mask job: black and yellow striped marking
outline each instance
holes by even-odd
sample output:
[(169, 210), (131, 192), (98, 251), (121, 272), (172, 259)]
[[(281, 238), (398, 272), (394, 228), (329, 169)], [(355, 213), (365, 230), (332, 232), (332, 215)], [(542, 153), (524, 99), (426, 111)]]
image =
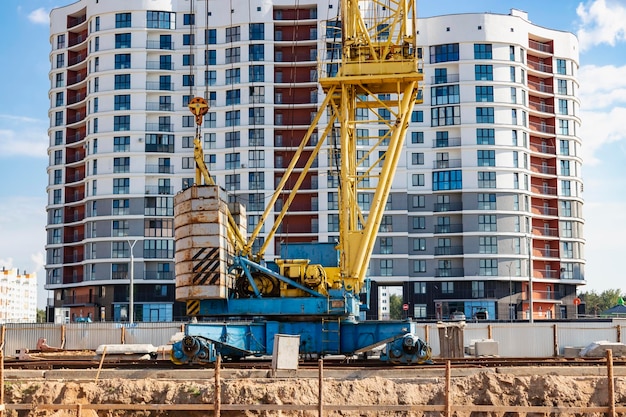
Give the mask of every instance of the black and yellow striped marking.
[(215, 285), (220, 283), (220, 248), (200, 248), (197, 253), (193, 257), (193, 274), (192, 281), (194, 285)]
[(198, 300), (188, 300), (186, 304), (186, 312), (187, 316), (198, 316), (200, 311), (200, 301)]

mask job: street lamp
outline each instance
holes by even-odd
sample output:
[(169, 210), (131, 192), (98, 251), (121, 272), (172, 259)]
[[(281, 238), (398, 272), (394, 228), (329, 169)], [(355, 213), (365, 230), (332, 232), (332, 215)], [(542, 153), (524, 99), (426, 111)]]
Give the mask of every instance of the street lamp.
[(129, 324), (133, 325), (134, 321), (134, 259), (133, 250), (135, 243), (136, 245), (137, 240), (133, 240), (131, 244), (131, 240), (127, 240), (130, 247), (130, 266), (129, 289)]

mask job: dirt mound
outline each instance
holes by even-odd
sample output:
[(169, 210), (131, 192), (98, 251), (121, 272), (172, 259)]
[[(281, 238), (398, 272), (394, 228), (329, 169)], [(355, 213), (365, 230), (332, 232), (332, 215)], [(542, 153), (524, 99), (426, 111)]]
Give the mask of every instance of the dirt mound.
[[(195, 404), (213, 404), (215, 390), (214, 381), (173, 381), (149, 379), (141, 380), (108, 379), (96, 382), (36, 381), (5, 382), (5, 404), (121, 404)], [(455, 405), (544, 406), (606, 406), (608, 397), (607, 379), (599, 377), (571, 377), (555, 375), (520, 377), (510, 374), (486, 372), (465, 377), (453, 378), (451, 384), (452, 401)], [(445, 385), (443, 379), (425, 383), (423, 379), (389, 379), (382, 376), (357, 380), (345, 380), (328, 378), (324, 380), (324, 403), (337, 405), (445, 405)], [(318, 405), (318, 379), (261, 379), (239, 378), (221, 380), (221, 404), (269, 404)], [(109, 412), (82, 409), (81, 416), (176, 416), (196, 417), (208, 415), (206, 411), (159, 410), (145, 411), (127, 411), (122, 409)], [(317, 416), (317, 411), (223, 411), (222, 416)], [(49, 410), (35, 409), (27, 412), (8, 409), (4, 414), (10, 416), (48, 416), (63, 417), (77, 415), (75, 410)], [(401, 415), (395, 412), (351, 411), (333, 411), (327, 415), (348, 416), (362, 416)], [(616, 403), (626, 401), (626, 384), (617, 378), (615, 386)], [(425, 414), (402, 412), (406, 416)]]

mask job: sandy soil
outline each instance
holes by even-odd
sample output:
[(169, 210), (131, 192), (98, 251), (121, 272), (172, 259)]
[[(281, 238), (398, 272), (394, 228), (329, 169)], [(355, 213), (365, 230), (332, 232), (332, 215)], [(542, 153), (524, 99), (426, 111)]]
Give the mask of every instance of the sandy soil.
[[(215, 386), (211, 380), (204, 381), (128, 380), (111, 379), (94, 382), (50, 381), (5, 381), (5, 404), (192, 404), (213, 403)], [(452, 379), (451, 388), (454, 404), (510, 405), (521, 406), (607, 406), (607, 379), (600, 377), (568, 377), (556, 375), (520, 377), (510, 374), (485, 373)], [(417, 379), (391, 379), (377, 377), (358, 380), (342, 380), (328, 378), (324, 380), (324, 404), (352, 405), (406, 405), (445, 405), (444, 378), (430, 383)], [(224, 379), (221, 388), (221, 404), (317, 404), (318, 390), (317, 379), (242, 379)], [(81, 417), (110, 416), (177, 416), (195, 417), (213, 415), (206, 411), (98, 411), (82, 409)], [(223, 411), (221, 416), (317, 416), (317, 411)], [(4, 415), (25, 417), (36, 416), (76, 416), (76, 411), (64, 410), (53, 411), (36, 409), (23, 411), (7, 410)], [(328, 412), (332, 416), (403, 416), (440, 415), (440, 413), (415, 413), (356, 411)], [(615, 377), (615, 399), (618, 404), (626, 404), (626, 380)], [(455, 413), (458, 417), (471, 415), (470, 411)]]

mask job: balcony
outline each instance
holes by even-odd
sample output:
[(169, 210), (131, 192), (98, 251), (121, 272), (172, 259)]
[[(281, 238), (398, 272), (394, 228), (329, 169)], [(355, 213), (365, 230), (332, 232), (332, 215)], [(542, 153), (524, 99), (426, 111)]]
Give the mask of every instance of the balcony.
[(537, 144), (531, 143), (530, 145), (530, 149), (534, 152), (542, 153), (545, 154), (554, 155), (556, 151), (556, 147), (554, 146), (549, 145), (545, 144)]
[(73, 17), (68, 15), (67, 20), (67, 28), (69, 29), (73, 27), (77, 26), (85, 22), (86, 20), (86, 15), (82, 15), (82, 16)]
[(431, 79), (431, 84), (435, 85), (436, 84), (458, 83), (460, 79), (460, 75), (458, 74), (448, 74), (445, 76), (432, 76)]
[(461, 146), (461, 138), (459, 137), (453, 137), (455, 138), (435, 139), (434, 138), (432, 146), (434, 148), (451, 147), (457, 147)]
[(437, 234), (458, 233), (462, 233), (463, 231), (463, 224), (450, 224), (448, 225), (435, 225), (434, 228), (434, 233)]
[(530, 39), (528, 44), (529, 48), (537, 51), (549, 54), (552, 54), (553, 50), (552, 45), (532, 40), (531, 41)]
[(543, 113), (548, 113), (553, 114), (554, 112), (554, 107), (555, 106), (544, 103), (540, 103), (530, 102), (528, 107), (532, 110)]
[(463, 246), (444, 246), (442, 247), (436, 247), (434, 248), (435, 256), (450, 255), (463, 255)]
[(556, 167), (544, 165), (542, 164), (531, 164), (531, 171), (537, 173), (549, 175), (555, 175), (556, 173)]
[(174, 42), (166, 42), (159, 40), (148, 40), (146, 46), (147, 49), (169, 50), (174, 50)]
[(530, 89), (539, 92), (549, 94), (553, 94), (554, 90), (554, 89), (552, 84), (546, 84), (542, 82), (540, 82), (528, 81), (528, 85)]
[(162, 173), (173, 174), (174, 170), (173, 166), (169, 165), (164, 165), (148, 164), (150, 165), (146, 165), (145, 170), (146, 173)]
[(147, 102), (146, 105), (146, 111), (165, 111), (169, 112), (174, 111), (174, 107), (173, 103), (167, 103), (151, 102)]
[(533, 227), (532, 232), (533, 237), (558, 237), (558, 229), (556, 228), (544, 227)]
[(146, 84), (146, 90), (155, 90), (166, 91), (170, 91), (174, 90), (174, 83), (169, 82), (151, 81), (147, 81)]
[(529, 61), (528, 63), (528, 67), (540, 72), (547, 73), (551, 74), (553, 72), (553, 68), (552, 65), (544, 63), (539, 62), (535, 62)]
[(558, 210), (557, 208), (544, 206), (533, 205), (532, 208), (532, 213), (535, 214), (547, 216), (557, 216), (558, 214)]
[(464, 268), (438, 268), (436, 269), (435, 270), (435, 277), (464, 277)]
[(434, 161), (433, 164), (433, 169), (444, 169), (457, 168), (461, 168), (462, 164), (462, 160), (460, 159), (451, 159), (449, 160), (444, 160)]
[(550, 196), (557, 196), (557, 187), (545, 185), (542, 186), (532, 185), (531, 190), (533, 193)]
[(463, 204), (460, 202), (456, 203), (438, 203), (434, 204), (434, 211), (437, 212), (461, 211), (463, 210)]
[(173, 193), (173, 187), (169, 186), (146, 186), (145, 189), (145, 193), (148, 195), (172, 195)]
[(533, 248), (533, 256), (545, 258), (558, 258), (559, 256), (559, 250), (557, 249), (545, 248)]
[(150, 61), (146, 61), (146, 69), (151, 70), (168, 70), (172, 71), (176, 68), (174, 68), (174, 63), (170, 62)]
[(549, 125), (545, 123), (531, 122), (529, 124), (532, 131), (553, 135), (555, 134), (555, 126)]
[(148, 131), (169, 132), (173, 132), (174, 130), (174, 125), (170, 123), (146, 123), (145, 130)]

